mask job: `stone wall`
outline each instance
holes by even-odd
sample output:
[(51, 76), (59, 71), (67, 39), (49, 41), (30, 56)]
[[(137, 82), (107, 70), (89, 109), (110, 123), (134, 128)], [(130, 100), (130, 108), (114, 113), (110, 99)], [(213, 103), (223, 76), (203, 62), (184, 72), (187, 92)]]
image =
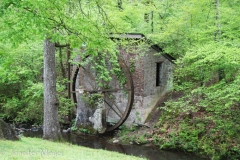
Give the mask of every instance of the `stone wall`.
[[(130, 59), (134, 59), (135, 65), (135, 70), (132, 76), (134, 84), (134, 103), (133, 108), (125, 124), (140, 123), (144, 123), (151, 112), (153, 108), (156, 104), (159, 98), (167, 92), (172, 89), (173, 66), (172, 62), (171, 62), (162, 55), (157, 54), (157, 51), (151, 48), (143, 51), (145, 53), (134, 52), (132, 49), (132, 52), (128, 52), (121, 47), (121, 52), (129, 68), (131, 68), (131, 64), (129, 61)], [(156, 87), (156, 73), (157, 63), (162, 62), (161, 79), (161, 85)], [(133, 47), (136, 48), (136, 46)]]
[[(141, 53), (137, 52), (136, 46), (133, 46), (131, 50), (129, 52), (129, 48), (127, 49), (125, 49), (121, 48), (120, 50), (121, 54), (123, 57), (126, 64), (129, 68), (131, 71), (131, 68), (134, 67), (134, 72), (133, 71), (132, 76), (134, 84), (134, 95), (137, 96), (143, 96), (144, 92), (144, 59), (145, 59), (142, 55), (141, 57)], [(131, 64), (134, 63), (134, 66)]]
[[(172, 80), (173, 64), (167, 59), (163, 56), (156, 53), (158, 52), (152, 48), (145, 47), (144, 48), (142, 44), (140, 49), (137, 44), (133, 44), (135, 45), (124, 47), (119, 47), (119, 50), (126, 64), (132, 72), (132, 76), (134, 84), (134, 102), (133, 107), (129, 116), (125, 124), (130, 125), (134, 123), (144, 123), (161, 96), (162, 96), (168, 91), (172, 88)], [(92, 116), (95, 109), (91, 109), (87, 106), (83, 104), (78, 93), (77, 94), (78, 101), (77, 106), (77, 124), (82, 125), (88, 125), (89, 121), (88, 117)], [(117, 92), (112, 94), (112, 96), (115, 97), (115, 102), (117, 106), (122, 106), (122, 108), (119, 108), (123, 113), (127, 104), (127, 100), (125, 97), (124, 92)], [(120, 118), (114, 112), (109, 109), (106, 104), (107, 122), (117, 122)], [(161, 69), (161, 85), (156, 86), (156, 71), (157, 63), (162, 62)], [(86, 78), (82, 77), (81, 78), (77, 77), (76, 90), (78, 90), (79, 80), (85, 82), (94, 82), (86, 77)], [(113, 76), (113, 83), (109, 85), (116, 87), (114, 88), (119, 88), (119, 84), (117, 82), (117, 78)], [(87, 83), (82, 87), (89, 90), (94, 89), (90, 86), (86, 86)], [(113, 105), (110, 99), (108, 104)], [(86, 65), (85, 68), (89, 68)], [(96, 84), (92, 86), (97, 86)]]

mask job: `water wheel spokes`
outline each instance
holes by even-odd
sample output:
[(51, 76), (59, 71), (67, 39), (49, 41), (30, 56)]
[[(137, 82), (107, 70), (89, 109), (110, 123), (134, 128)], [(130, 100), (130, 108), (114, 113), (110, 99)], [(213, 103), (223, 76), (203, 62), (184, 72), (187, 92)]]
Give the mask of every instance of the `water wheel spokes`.
[[(81, 66), (75, 69), (72, 80), (73, 81), (72, 86), (72, 92), (74, 103), (77, 103), (77, 90), (79, 85), (86, 91), (90, 94), (99, 93), (103, 94), (103, 97), (106, 110), (106, 120), (108, 124), (106, 131), (111, 131), (117, 128), (123, 124), (128, 117), (132, 108), (134, 97), (134, 90), (133, 83), (131, 75), (127, 66), (120, 57), (118, 61), (119, 63), (119, 68), (121, 72), (121, 76), (119, 78), (119, 73), (111, 73), (112, 80), (105, 85), (105, 87), (99, 87), (97, 83), (97, 77), (95, 72), (90, 65), (86, 66)], [(118, 79), (120, 78), (125, 78), (124, 82)], [(76, 80), (79, 79), (79, 82)]]

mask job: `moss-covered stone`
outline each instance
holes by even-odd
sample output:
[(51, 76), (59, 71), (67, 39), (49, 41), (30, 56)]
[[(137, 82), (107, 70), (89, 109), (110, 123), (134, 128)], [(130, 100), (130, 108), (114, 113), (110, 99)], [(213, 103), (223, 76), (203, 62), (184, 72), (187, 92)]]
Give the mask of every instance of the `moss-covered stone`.
[(16, 134), (14, 130), (4, 121), (1, 119), (0, 120), (0, 139), (15, 140), (19, 140), (19, 138)]
[(97, 131), (91, 126), (79, 125), (81, 126), (78, 126), (76, 130), (72, 130), (73, 133), (78, 135), (87, 134), (97, 134)]

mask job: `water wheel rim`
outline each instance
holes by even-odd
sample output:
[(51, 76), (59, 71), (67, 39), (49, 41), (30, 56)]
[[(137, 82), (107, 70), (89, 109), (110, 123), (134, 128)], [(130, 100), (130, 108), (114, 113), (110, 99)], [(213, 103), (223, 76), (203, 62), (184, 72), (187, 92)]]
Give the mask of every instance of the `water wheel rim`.
[(121, 119), (114, 125), (106, 129), (108, 130), (105, 131), (111, 131), (117, 129), (119, 127), (125, 122), (129, 115), (131, 111), (133, 105), (134, 97), (134, 89), (132, 77), (128, 67), (127, 66), (124, 61), (120, 58), (118, 60), (121, 68), (122, 68), (125, 75), (127, 79), (128, 95), (128, 102), (124, 113)]
[[(112, 131), (120, 127), (127, 119), (131, 111), (133, 105), (134, 99), (134, 87), (132, 77), (128, 67), (127, 66), (122, 58), (118, 58), (118, 61), (120, 66), (123, 71), (125, 76), (126, 76), (126, 82), (128, 95), (128, 99), (126, 107), (124, 111), (124, 112), (119, 120), (113, 125), (109, 127), (107, 127), (106, 132)], [(78, 74), (79, 71), (81, 67), (77, 67), (73, 75), (72, 82), (72, 99), (75, 104), (77, 103), (76, 86), (76, 82)]]

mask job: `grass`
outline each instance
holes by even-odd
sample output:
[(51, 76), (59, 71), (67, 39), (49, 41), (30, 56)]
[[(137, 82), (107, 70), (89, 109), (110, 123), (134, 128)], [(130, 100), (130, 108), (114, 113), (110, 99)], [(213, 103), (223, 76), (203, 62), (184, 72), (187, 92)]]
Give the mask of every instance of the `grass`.
[(135, 156), (125, 155), (120, 153), (103, 150), (97, 149), (93, 149), (79, 146), (70, 144), (68, 143), (56, 142), (52, 142), (40, 139), (41, 138), (33, 138), (21, 137), (21, 141), (16, 141), (0, 140), (0, 160), (31, 160), (68, 160), (123, 160), (121, 159), (128, 160), (141, 160), (144, 158), (133, 157)]

